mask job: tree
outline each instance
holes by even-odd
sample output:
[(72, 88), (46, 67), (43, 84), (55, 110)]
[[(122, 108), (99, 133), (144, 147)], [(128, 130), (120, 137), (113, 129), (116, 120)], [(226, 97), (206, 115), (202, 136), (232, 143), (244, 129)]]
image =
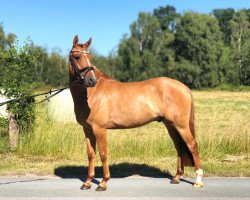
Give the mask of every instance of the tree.
[(59, 51), (58, 49), (54, 49), (50, 55), (49, 54), (47, 65), (47, 70), (45, 71), (44, 72), (45, 83), (49, 84), (53, 86), (57, 86), (66, 85), (68, 82), (68, 66), (67, 59), (63, 57), (58, 53)]
[[(15, 34), (11, 33), (10, 33), (7, 35), (5, 34), (4, 29), (2, 24), (0, 24), (0, 53), (7, 49), (10, 46), (14, 43), (14, 41), (16, 38)], [(1, 67), (0, 70), (1, 68), (0, 73), (0, 80), (4, 79), (3, 78), (2, 76), (3, 71)], [(3, 62), (2, 64), (0, 60), (0, 66), (3, 66)], [(0, 88), (2, 84), (2, 81), (0, 81)]]
[(143, 70), (140, 55), (140, 49), (138, 46), (138, 41), (137, 41), (133, 38), (128, 38), (124, 36), (119, 45), (117, 63), (117, 65), (118, 63), (116, 76), (122, 81), (131, 81), (138, 80), (140, 77)]
[(158, 61), (157, 56), (152, 50), (153, 45), (154, 47), (154, 42), (157, 36), (160, 25), (157, 18), (148, 13), (140, 12), (137, 20), (130, 25), (131, 35), (128, 39), (125, 35), (121, 42), (118, 49), (118, 67), (119, 65), (117, 76), (123, 81), (129, 81), (140, 80), (151, 77), (156, 76), (158, 70), (153, 69), (157, 67)]
[(215, 16), (219, 23), (220, 28), (223, 33), (223, 39), (226, 45), (230, 45), (231, 41), (231, 35), (230, 22), (233, 18), (235, 14), (235, 12), (233, 8), (229, 8), (225, 9), (214, 9), (212, 12), (214, 16)]
[(250, 77), (249, 73), (250, 69), (250, 56), (249, 58), (250, 52), (250, 18), (248, 14), (247, 10), (239, 10), (234, 16), (232, 20), (230, 20), (230, 28), (229, 26), (231, 33), (231, 41), (230, 45), (232, 53), (231, 59), (234, 64), (235, 68), (235, 73), (239, 75), (238, 80), (239, 78), (239, 83), (245, 85), (249, 85), (250, 83)]
[(200, 68), (200, 87), (214, 87), (219, 85), (221, 81), (219, 75), (220, 67), (219, 62), (223, 52), (222, 32), (220, 30), (218, 23), (218, 21), (209, 15), (196, 13), (192, 12), (186, 12), (180, 19), (180, 21), (177, 25), (176, 35), (175, 39), (176, 55), (177, 55), (176, 60), (178, 62), (183, 59), (188, 61), (194, 65)]
[(161, 30), (160, 22), (157, 17), (148, 13), (140, 13), (137, 20), (131, 24), (130, 28), (131, 32), (131, 36), (129, 37), (126, 36), (122, 39), (118, 49), (118, 55), (117, 62), (118, 66), (117, 71), (117, 76), (123, 81), (128, 81), (143, 80), (149, 78), (160, 76), (166, 73), (167, 69), (167, 63), (171, 61), (174, 54), (171, 46), (174, 40), (174, 34), (169, 32), (168, 30)]
[(148, 13), (140, 12), (137, 21), (133, 22), (130, 26), (131, 34), (132, 38), (134, 38), (136, 42), (138, 42), (140, 52), (142, 52), (144, 48), (146, 48), (150, 49), (160, 27), (158, 26), (160, 26), (159, 22), (157, 18)]
[[(33, 94), (33, 86), (34, 82), (33, 82), (35, 74), (35, 70), (34, 66), (36, 62), (37, 57), (36, 52), (32, 51), (28, 43), (22, 47), (18, 47), (17, 43), (16, 45), (11, 45), (4, 51), (0, 51), (0, 58), (2, 77), (1, 81), (3, 90), (4, 91), (4, 95), (11, 99), (17, 99), (29, 96)], [(20, 130), (23, 131), (30, 129), (32, 126), (34, 118), (34, 99), (30, 98), (27, 98), (22, 101), (8, 103), (9, 112), (13, 113), (17, 121)]]
[(60, 54), (60, 49), (53, 49), (51, 53), (48, 53), (46, 49), (42, 47), (32, 44), (32, 47), (33, 51), (36, 51), (38, 55), (37, 62), (34, 67), (35, 69), (36, 77), (36, 81), (37, 85), (49, 85), (55, 87), (61, 86), (65, 86), (68, 82), (68, 58)]
[(176, 29), (177, 22), (177, 18), (180, 16), (176, 11), (175, 7), (167, 5), (168, 6), (162, 7), (161, 5), (158, 9), (154, 9), (153, 14), (155, 16), (158, 18), (161, 28), (162, 31), (168, 30), (170, 32), (174, 33)]
[(199, 88), (201, 87), (200, 82), (201, 69), (196, 65), (192, 64), (190, 61), (180, 58), (182, 59), (178, 61), (180, 62), (174, 62), (170, 65), (168, 70), (169, 76), (175, 79), (180, 80), (188, 86), (188, 87), (193, 88)]
[(108, 76), (115, 78), (117, 78), (116, 75), (117, 75), (116, 72), (115, 67), (117, 62), (116, 55), (117, 54), (111, 53), (107, 56), (107, 57), (99, 55), (96, 52), (92, 51), (93, 58), (92, 63), (93, 65), (98, 67), (98, 69)]
[(0, 24), (0, 51), (3, 51), (4, 50), (14, 43), (15, 39), (16, 39), (16, 35), (12, 33), (10, 33), (7, 35), (5, 34), (4, 29), (2, 24)]

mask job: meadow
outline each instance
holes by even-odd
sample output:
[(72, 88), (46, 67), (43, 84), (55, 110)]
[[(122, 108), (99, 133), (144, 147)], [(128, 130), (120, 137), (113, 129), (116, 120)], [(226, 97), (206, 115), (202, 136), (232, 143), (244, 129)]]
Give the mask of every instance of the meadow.
[[(250, 176), (249, 151), (250, 117), (250, 92), (201, 91), (193, 91), (195, 102), (196, 134), (201, 158), (205, 173), (205, 176)], [(14, 152), (7, 151), (7, 139), (2, 127), (0, 141), (0, 175), (27, 174), (51, 175), (55, 174), (56, 169), (73, 170), (73, 173), (83, 173), (76, 170), (84, 169), (86, 173), (87, 160), (85, 140), (81, 126), (71, 122), (67, 123), (55, 121), (48, 116), (48, 105), (46, 103), (37, 105), (35, 126), (32, 133), (23, 134), (20, 138), (18, 149)], [(130, 170), (130, 175), (135, 174), (148, 176), (150, 173), (175, 174), (177, 161), (176, 152), (173, 143), (167, 132), (165, 126), (161, 123), (155, 122), (139, 128), (124, 130), (108, 130), (107, 134), (108, 140), (109, 160), (111, 167), (111, 175), (118, 176), (121, 174), (125, 174)], [(194, 176), (194, 168), (188, 168), (185, 172), (185, 176)], [(101, 163), (98, 155), (96, 159), (97, 170), (99, 174)]]

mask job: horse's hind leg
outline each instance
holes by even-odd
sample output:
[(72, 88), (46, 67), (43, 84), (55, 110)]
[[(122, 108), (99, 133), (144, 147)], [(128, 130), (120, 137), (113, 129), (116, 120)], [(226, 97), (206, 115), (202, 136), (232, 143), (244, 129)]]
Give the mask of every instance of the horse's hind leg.
[(181, 143), (181, 139), (180, 135), (174, 126), (170, 123), (166, 121), (164, 121), (164, 123), (168, 130), (169, 134), (173, 141), (177, 152), (178, 157), (177, 160), (177, 172), (175, 176), (173, 178), (170, 183), (173, 184), (179, 184), (180, 180), (180, 177), (183, 175), (184, 171), (184, 167), (181, 158), (182, 152), (182, 148), (180, 147)]
[(87, 153), (89, 162), (88, 171), (87, 179), (86, 180), (82, 186), (81, 189), (86, 190), (91, 188), (91, 182), (94, 177), (95, 173), (95, 166), (94, 162), (96, 151), (96, 139), (91, 128), (84, 128), (85, 135), (86, 139)]
[(177, 124), (176, 128), (180, 134), (182, 139), (183, 139), (186, 144), (188, 148), (190, 153), (191, 153), (193, 158), (194, 164), (196, 171), (196, 180), (194, 186), (195, 187), (202, 187), (203, 185), (202, 181), (201, 180), (203, 174), (203, 170), (201, 168), (200, 157), (199, 159), (198, 145), (196, 140), (192, 134), (188, 125), (186, 126), (178, 126)]

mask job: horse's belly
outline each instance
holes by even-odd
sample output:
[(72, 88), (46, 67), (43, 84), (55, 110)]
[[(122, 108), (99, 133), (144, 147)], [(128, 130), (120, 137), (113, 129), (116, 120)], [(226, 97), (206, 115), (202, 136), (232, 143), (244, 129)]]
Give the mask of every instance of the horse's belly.
[(143, 105), (131, 108), (121, 108), (116, 110), (115, 112), (111, 113), (109, 120), (109, 127), (107, 127), (112, 129), (126, 128), (132, 128), (141, 126), (156, 120), (158, 121), (161, 116), (159, 109), (151, 105), (146, 105), (142, 106)]
[(161, 120), (161, 117), (153, 117), (155, 118), (146, 119), (148, 120), (132, 121), (121, 121), (111, 122), (109, 126), (106, 128), (111, 129), (126, 129), (139, 127), (147, 124), (153, 121), (157, 121)]

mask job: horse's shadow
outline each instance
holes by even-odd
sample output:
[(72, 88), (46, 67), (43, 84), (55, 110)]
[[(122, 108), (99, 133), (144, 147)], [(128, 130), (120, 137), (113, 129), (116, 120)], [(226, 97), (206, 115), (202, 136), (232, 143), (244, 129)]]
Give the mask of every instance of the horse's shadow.
[[(155, 167), (144, 164), (118, 163), (120, 164), (116, 164), (110, 165), (110, 169), (111, 177), (114, 178), (124, 178), (136, 175), (139, 176), (145, 177), (160, 178), (166, 178), (170, 180), (173, 178), (169, 171), (163, 171)], [(62, 178), (75, 178), (79, 179), (84, 182), (85, 181), (84, 176), (86, 176), (88, 171), (88, 168), (84, 166), (78, 166), (72, 165), (74, 166), (62, 166), (54, 169), (54, 174)], [(101, 178), (102, 176), (102, 167), (95, 167), (95, 177), (97, 178)], [(183, 179), (180, 180), (182, 181), (190, 184), (194, 184), (193, 183), (187, 180)], [(96, 184), (100, 184), (98, 180), (94, 179), (92, 182)]]

